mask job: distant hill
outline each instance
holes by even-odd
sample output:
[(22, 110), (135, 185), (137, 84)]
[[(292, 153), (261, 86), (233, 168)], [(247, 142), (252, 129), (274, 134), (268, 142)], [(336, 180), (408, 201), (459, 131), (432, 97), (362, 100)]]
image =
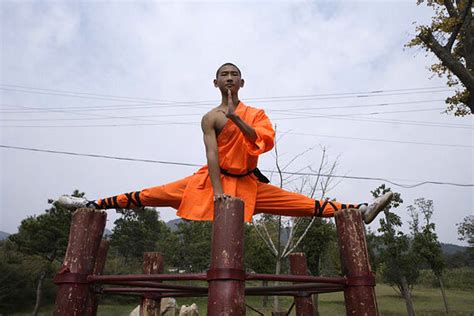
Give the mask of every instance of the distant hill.
[(177, 225), (183, 221), (181, 218), (176, 218), (178, 219), (169, 220), (171, 221), (166, 222), (166, 226), (173, 232), (177, 231)]
[(0, 232), (0, 240), (4, 240), (8, 238), (10, 235), (11, 234), (1, 231)]
[(447, 255), (452, 255), (456, 253), (461, 251), (465, 251), (467, 247), (463, 246), (456, 245), (447, 243), (441, 243), (441, 247), (444, 254)]

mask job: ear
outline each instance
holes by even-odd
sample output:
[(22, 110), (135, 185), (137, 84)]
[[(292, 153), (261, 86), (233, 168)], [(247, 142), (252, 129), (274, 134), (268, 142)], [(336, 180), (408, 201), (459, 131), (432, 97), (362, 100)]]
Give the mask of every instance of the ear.
[(216, 87), (218, 87), (217, 83), (217, 79), (214, 79), (213, 81), (214, 87), (218, 88)]
[(241, 79), (240, 87), (242, 87), (240, 88), (244, 87), (245, 82), (244, 79)]

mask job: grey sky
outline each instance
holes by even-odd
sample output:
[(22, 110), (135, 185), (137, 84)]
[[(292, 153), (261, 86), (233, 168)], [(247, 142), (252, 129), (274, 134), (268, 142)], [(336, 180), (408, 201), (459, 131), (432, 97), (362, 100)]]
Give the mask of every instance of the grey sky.
[[(416, 6), (414, 1), (334, 2), (195, 2), (88, 2), (82, 3), (1, 1), (1, 103), (0, 108), (1, 144), (61, 151), (204, 164), (205, 158), (199, 125), (200, 117), (219, 101), (219, 94), (212, 84), (216, 68), (225, 61), (232, 61), (241, 67), (246, 84), (240, 95), (243, 102), (265, 109), (280, 131), (288, 132), (279, 143), (283, 161), (313, 145), (316, 149), (294, 164), (289, 170), (296, 171), (310, 163), (318, 164), (320, 156), (319, 144), (327, 147), (332, 159), (340, 155), (337, 174), (389, 179), (402, 184), (412, 184), (428, 180), (473, 184), (473, 121), (471, 117), (457, 118), (442, 113), (443, 99), (449, 94), (442, 79), (431, 78), (427, 68), (435, 57), (420, 50), (402, 48), (414, 32), (413, 21), (430, 21), (430, 9)], [(1, 187), (0, 230), (14, 233), (24, 217), (43, 212), (48, 207), (47, 200), (80, 188), (92, 199), (170, 182), (190, 174), (198, 168), (60, 155), (0, 148), (1, 166)], [(434, 218), (440, 238), (444, 242), (458, 243), (455, 224), (474, 211), (473, 189), (442, 185), (425, 185), (410, 189), (390, 185), (394, 191), (400, 192), (405, 203), (398, 211), (406, 223), (408, 216), (405, 208), (420, 196), (434, 200), (435, 210)], [(329, 195), (345, 202), (369, 201), (371, 191), (383, 182), (345, 179)], [(278, 100), (271, 97), (336, 94), (330, 97)], [(259, 163), (262, 169), (274, 169), (272, 154), (265, 154)], [(163, 209), (160, 216), (166, 220), (176, 217), (173, 209)], [(389, 90), (442, 87), (434, 92)], [(345, 98), (340, 93), (380, 91), (388, 92), (361, 94)], [(383, 139), (402, 143), (361, 140), (350, 138)], [(109, 211), (109, 229), (117, 216)], [(410, 144), (406, 142), (434, 143), (439, 145)], [(340, 108), (355, 105), (379, 105), (375, 106)], [(189, 102), (171, 104), (157, 101)], [(99, 94), (108, 96), (86, 95), (77, 93)], [(155, 102), (146, 107), (142, 102)]]

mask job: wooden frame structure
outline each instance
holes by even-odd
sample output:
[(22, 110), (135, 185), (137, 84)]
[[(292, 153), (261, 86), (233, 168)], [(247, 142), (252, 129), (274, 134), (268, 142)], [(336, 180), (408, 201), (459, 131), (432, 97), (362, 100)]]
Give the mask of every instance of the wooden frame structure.
[[(292, 275), (281, 275), (246, 273), (243, 266), (244, 214), (244, 203), (238, 199), (228, 199), (215, 202), (215, 212), (213, 226), (211, 265), (207, 273), (169, 274), (162, 274), (163, 258), (155, 253), (145, 253), (144, 274), (132, 275), (102, 275), (107, 249), (107, 241), (101, 241), (106, 221), (106, 213), (100, 210), (86, 209), (78, 209), (73, 216), (69, 238), (69, 242), (63, 265), (53, 280), (59, 285), (56, 301), (54, 315), (96, 315), (98, 301), (96, 296), (105, 294), (126, 295), (135, 295), (142, 298), (142, 315), (152, 315), (162, 297), (208, 297), (208, 315), (245, 315), (246, 308), (245, 296), (265, 296), (269, 295), (290, 296), (295, 297), (296, 315), (310, 315), (315, 314), (311, 294), (343, 291), (344, 295), (347, 315), (378, 315), (374, 286), (375, 278), (371, 270), (368, 257), (364, 228), (360, 212), (354, 209), (346, 209), (336, 213), (335, 218), (344, 277), (317, 277), (307, 275), (306, 259), (303, 254), (293, 254), (290, 258)], [(294, 284), (260, 287), (245, 287), (245, 281), (258, 280), (291, 282)], [(207, 281), (209, 286), (195, 286), (164, 283), (164, 281), (178, 281), (187, 280)]]

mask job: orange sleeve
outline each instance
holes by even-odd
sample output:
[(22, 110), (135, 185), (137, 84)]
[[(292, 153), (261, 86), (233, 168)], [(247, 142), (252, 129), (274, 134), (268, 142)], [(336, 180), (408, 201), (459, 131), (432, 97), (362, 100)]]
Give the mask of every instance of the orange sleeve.
[(249, 154), (255, 156), (257, 156), (272, 149), (274, 145), (275, 132), (269, 119), (263, 110), (259, 110), (256, 114), (252, 126), (256, 130), (257, 138), (255, 142), (251, 142), (251, 141), (244, 137), (244, 143)]

